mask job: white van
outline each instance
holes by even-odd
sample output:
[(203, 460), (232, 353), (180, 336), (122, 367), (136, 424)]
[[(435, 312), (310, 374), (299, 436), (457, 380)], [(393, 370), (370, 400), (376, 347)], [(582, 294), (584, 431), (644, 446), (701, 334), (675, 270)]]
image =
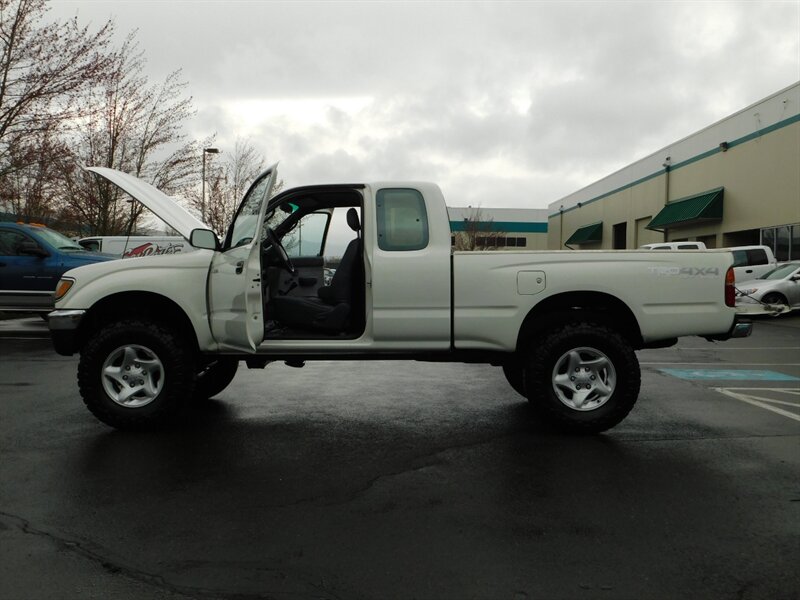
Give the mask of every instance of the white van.
[(183, 253), (195, 250), (183, 237), (175, 236), (96, 236), (78, 239), (78, 244), (88, 250), (113, 255), (124, 258), (130, 258), (155, 255)]
[(640, 247), (640, 249), (655, 250), (705, 250), (706, 246), (703, 242), (695, 241), (685, 241), (681, 242), (667, 242), (646, 244)]
[(736, 283), (738, 282), (756, 279), (777, 267), (777, 262), (770, 247), (762, 245), (753, 245), (751, 246), (745, 246), (722, 248), (719, 250), (726, 250), (733, 253), (734, 261), (734, 271)]

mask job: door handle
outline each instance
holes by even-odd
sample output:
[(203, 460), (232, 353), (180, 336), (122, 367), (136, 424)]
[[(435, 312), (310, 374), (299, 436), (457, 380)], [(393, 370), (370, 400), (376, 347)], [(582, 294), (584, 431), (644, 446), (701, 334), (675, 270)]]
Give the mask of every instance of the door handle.
[(752, 273), (753, 271), (752, 269), (748, 269), (744, 271), (747, 273)]
[(235, 273), (238, 274), (242, 274), (244, 266), (244, 261), (239, 261), (236, 265)]

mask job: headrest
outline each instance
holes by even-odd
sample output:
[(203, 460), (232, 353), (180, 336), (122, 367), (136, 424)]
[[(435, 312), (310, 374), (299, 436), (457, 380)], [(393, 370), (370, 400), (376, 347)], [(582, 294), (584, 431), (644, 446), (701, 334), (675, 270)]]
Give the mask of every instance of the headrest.
[(346, 217), (348, 226), (353, 230), (357, 232), (360, 231), (360, 222), (358, 212), (356, 208), (350, 208), (347, 213)]

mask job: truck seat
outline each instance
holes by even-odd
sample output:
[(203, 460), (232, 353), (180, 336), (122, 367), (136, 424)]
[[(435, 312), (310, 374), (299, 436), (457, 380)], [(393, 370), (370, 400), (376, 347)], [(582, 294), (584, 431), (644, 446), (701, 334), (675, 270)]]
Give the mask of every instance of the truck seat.
[(280, 296), (274, 297), (269, 305), (273, 312), (267, 316), (287, 327), (332, 332), (341, 332), (346, 330), (350, 324), (354, 306), (360, 305), (358, 295), (362, 293), (363, 271), (361, 230), (358, 212), (355, 208), (350, 208), (347, 213), (347, 223), (358, 235), (349, 243), (329, 286), (320, 287), (317, 292), (317, 297)]

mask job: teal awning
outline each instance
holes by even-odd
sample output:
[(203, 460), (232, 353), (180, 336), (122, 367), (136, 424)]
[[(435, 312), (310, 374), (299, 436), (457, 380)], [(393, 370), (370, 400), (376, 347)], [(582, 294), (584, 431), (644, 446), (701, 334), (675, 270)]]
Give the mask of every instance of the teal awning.
[(588, 225), (578, 228), (569, 238), (565, 243), (565, 245), (574, 244), (582, 244), (597, 243), (602, 241), (603, 224), (601, 221), (593, 224)]
[(724, 188), (720, 187), (716, 189), (668, 203), (650, 222), (645, 229), (660, 230), (706, 222), (721, 220), (723, 215), (723, 196)]

